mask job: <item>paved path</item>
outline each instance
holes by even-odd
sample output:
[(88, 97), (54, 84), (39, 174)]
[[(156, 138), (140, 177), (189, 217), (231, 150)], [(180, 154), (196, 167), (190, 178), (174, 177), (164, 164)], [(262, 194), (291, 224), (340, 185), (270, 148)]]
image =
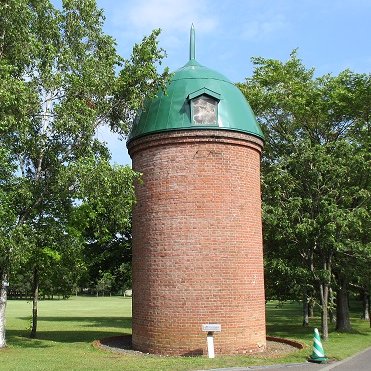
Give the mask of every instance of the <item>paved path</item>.
[(309, 362), (297, 364), (287, 364), (281, 365), (261, 366), (237, 367), (227, 368), (223, 368), (207, 370), (208, 371), (248, 371), (255, 370), (278, 371), (308, 371), (317, 370), (326, 371), (330, 370), (337, 371), (371, 371), (371, 347), (353, 356), (338, 362), (331, 362), (327, 364), (318, 364)]

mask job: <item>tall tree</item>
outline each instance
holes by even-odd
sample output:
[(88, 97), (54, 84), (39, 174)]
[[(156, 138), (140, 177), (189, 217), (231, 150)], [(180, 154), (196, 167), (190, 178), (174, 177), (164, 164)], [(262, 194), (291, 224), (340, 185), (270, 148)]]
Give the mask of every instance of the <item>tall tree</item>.
[(322, 331), (324, 339), (328, 338), (328, 314), (330, 289), (334, 282), (334, 268), (342, 270), (342, 252), (357, 249), (367, 257), (370, 247), (364, 233), (369, 215), (370, 185), (369, 154), (364, 142), (359, 140), (369, 128), (370, 94), (370, 75), (361, 75), (345, 71), (334, 77), (330, 75), (314, 78), (314, 69), (306, 69), (294, 50), (287, 62), (260, 58), (252, 58), (256, 67), (253, 76), (239, 86), (245, 94), (265, 132), (266, 144), (263, 161), (263, 212), (266, 236), (265, 247), (268, 259), (270, 255), (280, 256), (283, 261), (293, 261), (310, 274), (304, 273), (303, 289), (311, 286), (314, 281), (320, 301), (322, 312)]
[(87, 267), (87, 273), (85, 277), (85, 287), (96, 286), (97, 281), (101, 279), (102, 274), (109, 273), (111, 278), (113, 291), (122, 291), (125, 285), (130, 285), (131, 276), (126, 267), (131, 261), (131, 212), (132, 206), (135, 201), (134, 190), (134, 182), (139, 180), (139, 174), (135, 173), (127, 166), (110, 165), (107, 161), (94, 161), (90, 159), (85, 160), (70, 169), (69, 177), (74, 184), (81, 203), (75, 207), (70, 221), (76, 230), (78, 230), (84, 243), (84, 257)]
[(11, 208), (10, 197), (10, 191), (9, 186), (12, 180), (12, 175), (13, 167), (10, 161), (9, 155), (4, 148), (0, 148), (0, 349), (6, 345), (5, 338), (5, 313), (7, 298), (7, 290), (10, 270), (11, 256), (13, 254), (12, 239), (12, 230), (16, 222), (16, 216)]
[(97, 8), (94, 0), (63, 0), (61, 9), (56, 9), (49, 0), (10, 0), (0, 5), (0, 74), (7, 78), (1, 81), (0, 98), (3, 103), (0, 110), (0, 138), (1, 146), (8, 149), (9, 155), (18, 170), (13, 173), (17, 185), (15, 194), (10, 201), (16, 216), (15, 227), (24, 226), (23, 234), (27, 237), (28, 263), (33, 274), (34, 311), (34, 323), (32, 335), (36, 337), (37, 298), (42, 270), (46, 267), (62, 262), (56, 241), (70, 233), (68, 221), (79, 193), (75, 184), (79, 171), (73, 181), (67, 175), (68, 169), (84, 163), (83, 158), (97, 162), (109, 160), (109, 152), (105, 145), (95, 138), (96, 129), (101, 125), (110, 125), (113, 130), (123, 135), (128, 132), (134, 113), (143, 103), (146, 96), (155, 94), (159, 87), (164, 86), (168, 76), (167, 68), (160, 75), (155, 68), (166, 55), (158, 46), (157, 37), (160, 30), (155, 30), (149, 37), (145, 37), (140, 44), (134, 46), (131, 58), (126, 60), (117, 55), (114, 40), (103, 32), (103, 12)]

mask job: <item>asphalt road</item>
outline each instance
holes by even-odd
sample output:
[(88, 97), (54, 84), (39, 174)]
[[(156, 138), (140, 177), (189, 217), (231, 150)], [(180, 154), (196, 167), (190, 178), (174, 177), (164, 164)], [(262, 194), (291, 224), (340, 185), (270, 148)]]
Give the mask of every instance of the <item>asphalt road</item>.
[(208, 371), (247, 371), (256, 370), (279, 371), (308, 371), (317, 370), (326, 371), (330, 370), (337, 371), (371, 371), (371, 347), (353, 356), (338, 362), (330, 362), (326, 364), (318, 364), (309, 362), (297, 364), (286, 364), (282, 365), (262, 366), (239, 367), (227, 368), (223, 368), (207, 370)]

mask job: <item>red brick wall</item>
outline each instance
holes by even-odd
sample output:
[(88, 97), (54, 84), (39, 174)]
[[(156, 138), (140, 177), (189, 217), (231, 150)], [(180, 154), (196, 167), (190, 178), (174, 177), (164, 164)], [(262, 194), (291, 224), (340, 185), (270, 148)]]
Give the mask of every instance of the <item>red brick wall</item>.
[(183, 355), (188, 354), (207, 354), (206, 334), (201, 331), (201, 324), (212, 323), (221, 324), (222, 332), (214, 334), (215, 354), (242, 353), (265, 349), (265, 309), (263, 276), (260, 171), (260, 157), (262, 142), (253, 136), (236, 132), (201, 130), (169, 132), (139, 138), (129, 143), (128, 148), (133, 161), (133, 168), (143, 174), (143, 183), (136, 187), (137, 203), (133, 216), (133, 345), (135, 349), (151, 353)]

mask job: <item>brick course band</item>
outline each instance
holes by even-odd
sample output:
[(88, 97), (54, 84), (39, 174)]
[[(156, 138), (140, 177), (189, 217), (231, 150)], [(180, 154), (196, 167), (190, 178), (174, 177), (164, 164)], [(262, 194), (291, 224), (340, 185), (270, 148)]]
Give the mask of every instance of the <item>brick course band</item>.
[(251, 146), (261, 153), (263, 146), (263, 141), (260, 139), (254, 136), (235, 131), (219, 130), (183, 130), (179, 131), (172, 131), (143, 136), (135, 140), (130, 141), (128, 144), (128, 148), (131, 158), (136, 152), (141, 151), (142, 147), (173, 145), (175, 137), (177, 143), (184, 142), (182, 143), (187, 143), (195, 141), (200, 142), (222, 141), (226, 144), (230, 144), (246, 146)]
[(143, 182), (136, 185), (137, 203), (133, 212), (133, 348), (143, 352), (171, 355), (207, 354), (206, 343), (206, 333), (202, 332), (202, 324), (213, 323), (220, 324), (222, 332), (214, 334), (215, 354), (233, 354), (264, 350), (266, 345), (262, 244), (260, 177), (260, 156), (263, 144), (261, 140), (251, 135), (230, 131), (198, 130), (194, 131), (176, 131), (149, 135), (132, 140), (127, 146), (133, 161), (133, 169), (142, 173)]

